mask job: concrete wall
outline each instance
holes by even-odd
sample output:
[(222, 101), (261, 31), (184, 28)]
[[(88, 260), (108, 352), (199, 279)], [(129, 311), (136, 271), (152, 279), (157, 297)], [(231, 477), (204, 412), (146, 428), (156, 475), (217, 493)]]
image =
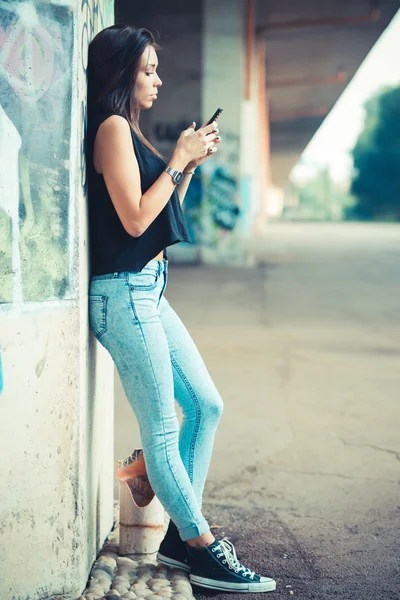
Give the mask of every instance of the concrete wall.
[(113, 22), (113, 2), (92, 0), (37, 2), (9, 2), (0, 4), (0, 329), (2, 391), (0, 397), (0, 439), (2, 458), (0, 470), (1, 501), (0, 506), (0, 594), (3, 599), (18, 600), (79, 595), (85, 584), (92, 561), (112, 526), (112, 501), (113, 457), (112, 453), (113, 375), (111, 362), (89, 333), (87, 319), (87, 262), (84, 149), (87, 44), (95, 32)]

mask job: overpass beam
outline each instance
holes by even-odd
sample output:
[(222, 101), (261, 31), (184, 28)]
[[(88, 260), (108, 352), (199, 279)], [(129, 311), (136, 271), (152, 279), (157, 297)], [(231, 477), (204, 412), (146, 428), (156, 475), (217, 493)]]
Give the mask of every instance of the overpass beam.
[(330, 26), (342, 26), (358, 24), (365, 24), (377, 22), (381, 17), (381, 11), (374, 6), (368, 14), (359, 15), (355, 15), (351, 17), (345, 17), (310, 20), (297, 20), (278, 23), (271, 23), (260, 26), (257, 29), (257, 35), (261, 35), (267, 32), (274, 31), (283, 31), (293, 29), (312, 28)]

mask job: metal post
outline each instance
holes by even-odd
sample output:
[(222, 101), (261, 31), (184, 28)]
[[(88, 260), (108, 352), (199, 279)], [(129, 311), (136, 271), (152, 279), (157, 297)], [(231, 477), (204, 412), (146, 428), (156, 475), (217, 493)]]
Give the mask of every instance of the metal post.
[(270, 136), (270, 124), (268, 98), (266, 83), (266, 67), (265, 63), (266, 57), (266, 43), (264, 39), (260, 38), (257, 42), (257, 61), (258, 83), (259, 132), (259, 155), (260, 177), (260, 207), (256, 229), (256, 233), (260, 235), (264, 233), (266, 223), (268, 216), (268, 193), (272, 184), (271, 165)]

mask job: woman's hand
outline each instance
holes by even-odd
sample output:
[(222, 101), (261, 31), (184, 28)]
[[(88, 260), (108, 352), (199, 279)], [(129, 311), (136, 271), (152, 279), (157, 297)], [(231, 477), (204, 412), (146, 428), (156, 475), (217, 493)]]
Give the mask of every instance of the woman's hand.
[[(189, 162), (185, 169), (190, 171), (194, 169), (207, 160), (217, 152), (218, 148), (216, 146), (221, 142), (221, 137), (218, 135), (219, 131), (217, 127), (217, 123), (215, 121), (213, 124), (214, 128), (213, 131), (216, 135), (214, 142), (212, 146), (208, 151), (206, 155), (199, 159)], [(206, 127), (205, 123), (200, 129), (200, 130)]]
[(217, 123), (215, 122), (200, 128), (196, 131), (195, 128), (196, 124), (193, 122), (189, 128), (183, 131), (177, 142), (176, 151), (178, 152), (187, 159), (187, 168), (189, 165), (193, 168), (205, 161), (217, 151), (216, 144), (219, 143), (220, 139), (218, 135)]

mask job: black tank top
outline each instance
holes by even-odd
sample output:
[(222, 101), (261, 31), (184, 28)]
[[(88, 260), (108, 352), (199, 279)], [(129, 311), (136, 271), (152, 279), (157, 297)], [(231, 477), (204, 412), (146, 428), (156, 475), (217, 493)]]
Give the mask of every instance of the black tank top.
[[(181, 241), (191, 242), (176, 187), (167, 204), (142, 235), (136, 238), (128, 234), (120, 221), (109, 194), (102, 174), (98, 174), (94, 169), (93, 158), (94, 141), (99, 127), (112, 113), (98, 113), (89, 116), (88, 121), (86, 153), (86, 161), (88, 189), (89, 235), (90, 259), (90, 275), (98, 275), (121, 271), (131, 271), (138, 272), (163, 249), (165, 259), (167, 256), (165, 248)], [(131, 127), (132, 141), (141, 176), (141, 190), (143, 194), (151, 187), (164, 170), (166, 163), (147, 148)]]

